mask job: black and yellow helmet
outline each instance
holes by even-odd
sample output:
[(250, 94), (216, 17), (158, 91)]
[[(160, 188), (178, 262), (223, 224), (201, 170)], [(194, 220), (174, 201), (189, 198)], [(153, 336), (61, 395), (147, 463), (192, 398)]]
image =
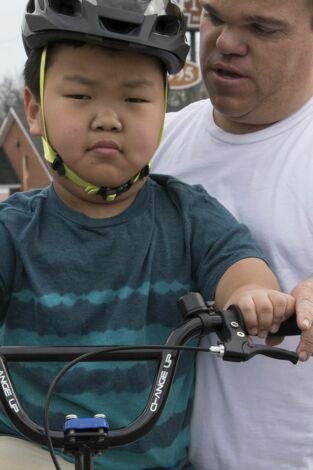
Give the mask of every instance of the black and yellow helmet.
[(173, 0), (28, 0), (22, 26), (22, 33), (24, 45), (27, 55), (33, 49), (42, 48), (53, 42), (68, 40), (76, 40), (117, 49), (129, 49), (157, 57), (165, 66), (166, 70), (171, 74), (177, 73), (183, 66), (189, 50), (185, 35), (186, 24), (182, 10), (177, 1)]

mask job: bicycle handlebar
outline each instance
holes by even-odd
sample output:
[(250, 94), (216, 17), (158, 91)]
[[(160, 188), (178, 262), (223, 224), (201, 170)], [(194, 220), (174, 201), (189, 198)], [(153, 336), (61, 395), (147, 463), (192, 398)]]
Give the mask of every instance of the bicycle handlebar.
[[(106, 439), (106, 447), (113, 447), (127, 444), (136, 440), (146, 434), (153, 426), (161, 414), (167, 399), (181, 349), (211, 352), (220, 356), (227, 361), (246, 361), (258, 354), (262, 354), (275, 359), (287, 360), (295, 364), (299, 361), (297, 354), (283, 349), (264, 345), (254, 345), (245, 330), (242, 316), (238, 307), (233, 305), (224, 311), (216, 311), (211, 302), (205, 302), (199, 293), (190, 293), (180, 299), (178, 303), (182, 311), (185, 321), (171, 333), (164, 345), (129, 346), (51, 347), (18, 347), (12, 346), (0, 347), (0, 398), (6, 413), (17, 429), (29, 439), (40, 444), (46, 444), (46, 437), (44, 428), (34, 423), (24, 411), (21, 406), (11, 380), (6, 364), (11, 361), (60, 361), (81, 360), (85, 361), (154, 360), (159, 362), (158, 370), (145, 408), (141, 415), (126, 428), (109, 430)], [(214, 331), (222, 342), (216, 346), (212, 346), (208, 349), (183, 346), (190, 338), (206, 335)], [(294, 318), (286, 321), (275, 335), (300, 334), (300, 330), (296, 326)], [(50, 435), (54, 448), (64, 448), (64, 432), (53, 430)]]

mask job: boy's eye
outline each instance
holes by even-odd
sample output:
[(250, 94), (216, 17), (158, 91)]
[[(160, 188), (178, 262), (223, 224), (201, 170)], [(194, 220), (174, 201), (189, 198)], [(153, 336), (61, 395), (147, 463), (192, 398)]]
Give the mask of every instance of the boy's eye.
[(89, 100), (90, 98), (90, 96), (81, 94), (69, 94), (71, 95), (66, 95), (66, 97), (77, 100)]
[(142, 98), (136, 97), (128, 97), (127, 99), (126, 97), (126, 102), (138, 104), (142, 103), (146, 103), (149, 101), (147, 100)]

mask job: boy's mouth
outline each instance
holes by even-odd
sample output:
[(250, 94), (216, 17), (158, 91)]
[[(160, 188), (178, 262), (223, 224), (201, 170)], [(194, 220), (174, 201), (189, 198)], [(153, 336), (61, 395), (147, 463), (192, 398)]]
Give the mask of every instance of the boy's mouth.
[(99, 150), (103, 149), (112, 150), (116, 150), (120, 152), (121, 152), (121, 147), (115, 141), (107, 140), (101, 140), (92, 145), (89, 149), (90, 150)]

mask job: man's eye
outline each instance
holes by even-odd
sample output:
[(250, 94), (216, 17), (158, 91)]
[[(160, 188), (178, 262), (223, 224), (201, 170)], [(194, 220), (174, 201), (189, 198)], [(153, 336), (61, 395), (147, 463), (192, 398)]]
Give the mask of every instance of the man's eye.
[(259, 24), (253, 24), (252, 27), (255, 32), (261, 35), (271, 35), (277, 33), (277, 30), (275, 29), (271, 29), (267, 27), (263, 26)]
[(203, 16), (209, 20), (212, 24), (217, 26), (222, 24), (223, 23), (222, 20), (215, 15), (211, 12), (205, 9), (203, 9)]

